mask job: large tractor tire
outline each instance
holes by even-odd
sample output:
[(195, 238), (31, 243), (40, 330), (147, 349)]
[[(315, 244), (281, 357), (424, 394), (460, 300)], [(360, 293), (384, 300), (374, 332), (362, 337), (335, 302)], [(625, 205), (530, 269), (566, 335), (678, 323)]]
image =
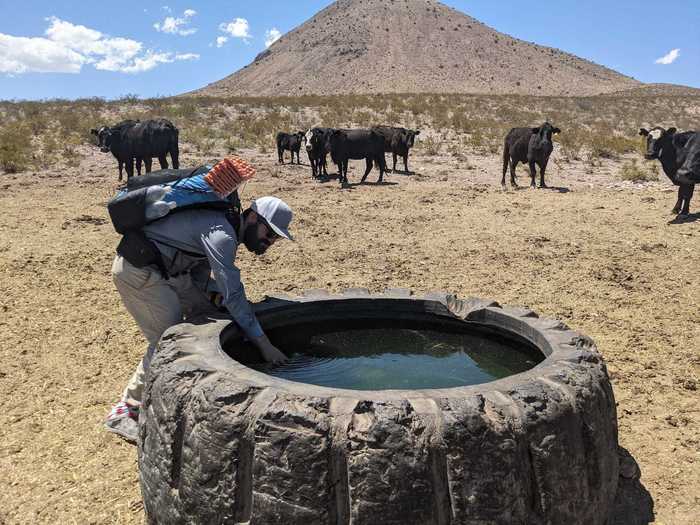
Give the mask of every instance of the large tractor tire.
[(618, 481), (618, 450), (616, 406), (606, 367), (592, 340), (567, 328), (561, 321), (541, 319), (531, 311), (476, 299), (460, 300), (439, 291), (418, 297), (403, 289), (373, 295), (364, 290), (350, 290), (340, 296), (312, 290), (301, 297), (272, 297), (254, 306), (262, 326), (269, 330), (309, 320), (358, 319), (436, 319), (496, 332), (539, 349), (545, 358), (531, 370), (484, 384), (447, 389), (363, 391), (333, 389), (288, 381), (257, 372), (231, 357), (242, 334), (230, 319), (204, 319), (174, 327), (165, 333), (148, 372), (139, 435), (139, 467), (144, 504), (150, 524), (317, 524), (390, 525), (501, 524), (604, 525), (613, 505)]

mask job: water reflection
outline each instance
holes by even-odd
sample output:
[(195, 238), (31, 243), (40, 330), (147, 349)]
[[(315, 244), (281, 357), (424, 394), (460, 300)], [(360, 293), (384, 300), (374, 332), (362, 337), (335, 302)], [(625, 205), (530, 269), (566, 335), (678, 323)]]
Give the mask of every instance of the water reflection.
[[(287, 363), (277, 366), (248, 363), (252, 367), (273, 376), (293, 381), (337, 388), (365, 390), (446, 388), (484, 383), (528, 370), (543, 360), (544, 356), (530, 346), (461, 328), (424, 323), (393, 321), (346, 321), (330, 325), (305, 324), (267, 332), (272, 341), (290, 357)], [(239, 355), (257, 355), (252, 347), (238, 347), (235, 353)]]

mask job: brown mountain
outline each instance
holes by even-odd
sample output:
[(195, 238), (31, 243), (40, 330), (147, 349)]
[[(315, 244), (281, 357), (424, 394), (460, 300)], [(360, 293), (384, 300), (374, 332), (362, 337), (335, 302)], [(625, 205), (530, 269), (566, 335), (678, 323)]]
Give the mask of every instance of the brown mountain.
[(614, 92), (636, 87), (640, 82), (612, 70), (556, 49), (532, 44), (498, 32), (463, 13), (432, 0), (339, 0), (284, 36), (256, 58), (254, 62), (235, 73), (196, 92), (207, 95), (275, 96), (279, 95), (420, 92), (447, 93), (572, 95), (579, 96)]

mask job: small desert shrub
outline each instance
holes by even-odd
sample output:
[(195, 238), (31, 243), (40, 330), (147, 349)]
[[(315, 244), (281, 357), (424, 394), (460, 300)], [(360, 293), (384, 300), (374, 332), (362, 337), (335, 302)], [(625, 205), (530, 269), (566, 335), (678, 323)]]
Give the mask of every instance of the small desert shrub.
[(482, 129), (476, 128), (472, 130), (472, 131), (465, 140), (465, 144), (470, 148), (475, 151), (480, 151), (485, 148), (487, 143), (487, 139)]
[(23, 170), (31, 163), (31, 131), (29, 127), (20, 123), (11, 123), (7, 126), (0, 129), (0, 168), (7, 173), (15, 173)]
[(466, 148), (464, 144), (460, 142), (453, 142), (448, 146), (447, 150), (450, 155), (456, 159), (462, 161), (468, 158), (465, 152)]
[[(242, 146), (241, 141), (237, 137), (233, 136), (229, 136), (225, 141), (224, 146), (227, 153), (234, 153), (239, 150)], [(264, 142), (261, 148), (261, 153), (263, 153), (262, 148), (264, 148)]]
[(624, 163), (620, 170), (619, 174), (621, 179), (626, 181), (639, 182), (655, 181), (658, 180), (658, 169), (655, 163), (644, 166), (640, 166), (635, 158), (634, 160)]
[(47, 132), (42, 135), (42, 142), (40, 162), (42, 167), (47, 168), (51, 166), (55, 162), (57, 157), (59, 154), (61, 145), (59, 141), (58, 137), (55, 133)]
[(556, 142), (560, 145), (563, 156), (569, 160), (581, 160), (581, 151), (585, 140), (582, 133), (572, 130), (556, 136)]
[(587, 145), (590, 159), (616, 159), (622, 154), (636, 151), (638, 148), (638, 141), (629, 139), (621, 136), (606, 132), (594, 131), (589, 135)]
[(424, 153), (429, 156), (435, 156), (439, 155), (441, 147), (441, 141), (432, 136), (424, 139), (420, 142)]
[(215, 147), (217, 132), (214, 128), (207, 126), (196, 126), (185, 130), (183, 134), (183, 140), (192, 144), (199, 152), (210, 152)]

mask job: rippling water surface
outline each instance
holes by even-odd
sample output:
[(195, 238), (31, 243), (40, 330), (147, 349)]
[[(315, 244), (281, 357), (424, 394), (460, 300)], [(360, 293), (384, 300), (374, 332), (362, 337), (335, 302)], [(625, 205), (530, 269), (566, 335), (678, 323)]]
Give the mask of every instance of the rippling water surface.
[(499, 339), (462, 331), (409, 326), (404, 323), (374, 323), (370, 326), (347, 322), (330, 326), (302, 325), (269, 334), (272, 341), (290, 357), (284, 365), (248, 364), (253, 368), (273, 376), (293, 381), (337, 388), (364, 390), (443, 388), (484, 383), (528, 370), (545, 357), (529, 347)]

